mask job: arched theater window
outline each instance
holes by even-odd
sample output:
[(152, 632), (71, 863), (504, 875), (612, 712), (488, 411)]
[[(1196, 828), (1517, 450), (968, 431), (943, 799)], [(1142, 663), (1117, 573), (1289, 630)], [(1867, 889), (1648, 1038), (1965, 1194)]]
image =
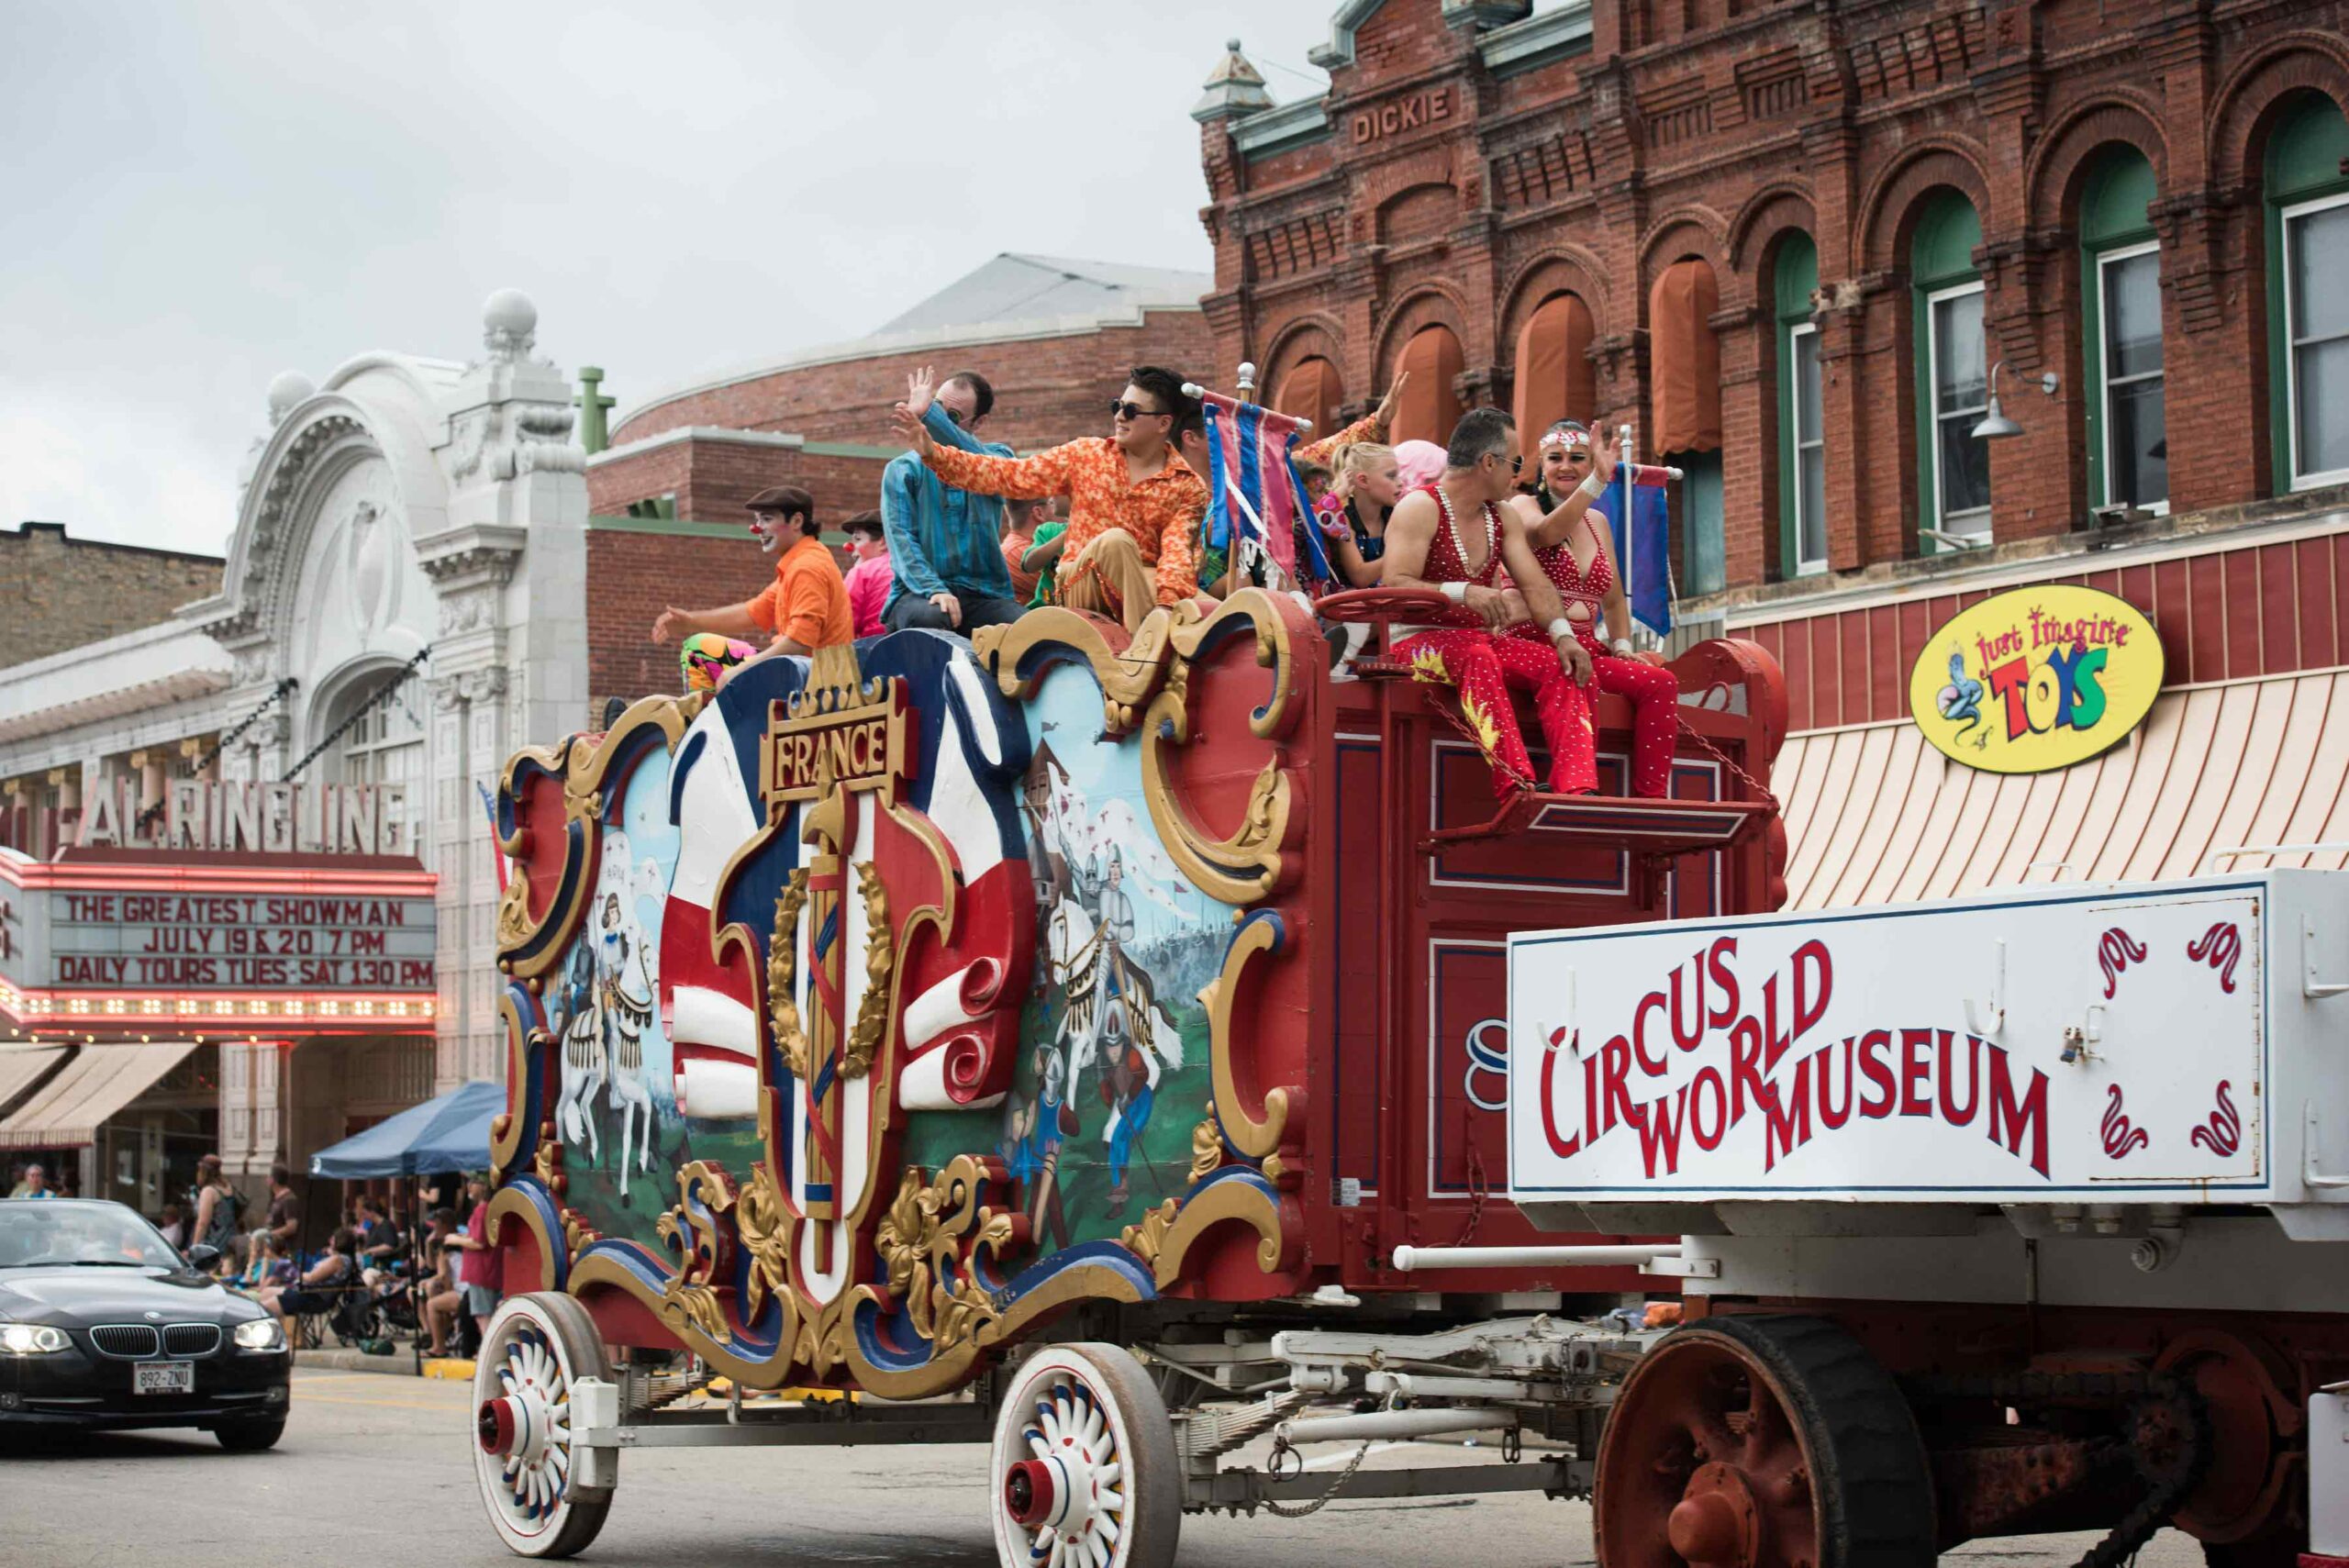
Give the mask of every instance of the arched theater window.
[(2349, 123), (2332, 100), (2312, 92), (2289, 112), (2269, 139), (2266, 161), (2271, 428), (2278, 490), (2302, 489), (2349, 481), (2349, 294), (2340, 281), (2349, 270), (2349, 175), (2343, 172), (2349, 152)]
[(1719, 307), (1718, 284), (1710, 265), (1700, 258), (1687, 257), (1672, 262), (1659, 274), (1650, 292), (1650, 395), (1653, 428), (1643, 439), (1642, 460), (1663, 462), (1684, 470), (1673, 510), (1680, 545), (1675, 564), (1678, 595), (1712, 593), (1725, 586), (1719, 345), (1710, 318)]
[(2114, 148), (2100, 158), (2083, 192), (2078, 224), (2083, 262), (2083, 358), (2090, 506), (2126, 504), (2166, 511), (2165, 397), (2159, 248), (2147, 210), (2156, 193), (2152, 168), (2143, 154), (2131, 148)]

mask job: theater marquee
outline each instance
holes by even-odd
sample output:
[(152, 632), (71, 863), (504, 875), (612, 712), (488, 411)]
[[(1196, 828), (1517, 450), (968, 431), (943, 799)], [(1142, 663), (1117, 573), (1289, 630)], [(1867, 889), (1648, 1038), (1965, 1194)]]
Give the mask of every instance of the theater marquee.
[(83, 849), (47, 863), (0, 855), (0, 1013), (18, 1029), (51, 1032), (152, 1029), (217, 1031), (415, 1032), (429, 1029), (435, 995), (435, 878), (406, 858), (195, 855)]

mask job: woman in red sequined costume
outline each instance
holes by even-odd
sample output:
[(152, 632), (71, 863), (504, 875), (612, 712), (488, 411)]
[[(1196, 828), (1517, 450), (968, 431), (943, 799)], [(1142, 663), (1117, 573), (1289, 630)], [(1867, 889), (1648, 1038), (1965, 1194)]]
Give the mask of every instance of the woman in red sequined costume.
[[(1531, 691), (1551, 754), (1550, 788), (1557, 794), (1587, 794), (1595, 785), (1591, 721), (1584, 687), (1593, 675), (1588, 652), (1573, 634), (1555, 588), (1534, 558), (1525, 523), (1508, 509), (1521, 463), (1514, 424), (1497, 409), (1476, 409), (1464, 416), (1453, 432), (1442, 480), (1403, 497), (1387, 521), (1383, 578), (1387, 587), (1437, 587), (1456, 607), (1435, 624), (1395, 627), (1392, 657), (1409, 664), (1418, 679), (1455, 686), (1464, 717), (1494, 770), (1497, 793), (1505, 797), (1533, 786), (1533, 770), (1508, 697), (1510, 688)], [(1555, 635), (1551, 646), (1497, 631), (1509, 613), (1509, 598), (1497, 584), (1511, 583), (1537, 620)]]
[[(1631, 794), (1646, 797), (1667, 796), (1677, 723), (1678, 682), (1669, 670), (1633, 656), (1628, 601), (1616, 565), (1610, 527), (1591, 501), (1613, 481), (1617, 464), (1579, 422), (1563, 419), (1542, 434), (1540, 447), (1541, 487), (1533, 496), (1518, 495), (1509, 503), (1525, 524), (1537, 559), (1562, 598), (1575, 637), (1592, 658), (1598, 689), (1629, 698), (1634, 710)], [(1542, 630), (1529, 618), (1514, 625), (1513, 633), (1535, 645), (1547, 645)], [(1601, 642), (1601, 620), (1609, 642)]]

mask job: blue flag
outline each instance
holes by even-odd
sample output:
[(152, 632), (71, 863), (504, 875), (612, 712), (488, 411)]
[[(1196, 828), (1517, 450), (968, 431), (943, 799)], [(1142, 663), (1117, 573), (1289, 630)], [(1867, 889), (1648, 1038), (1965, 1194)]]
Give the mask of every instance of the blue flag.
[[(1610, 523), (1617, 562), (1623, 566), (1624, 585), (1633, 617), (1662, 638), (1671, 631), (1673, 598), (1665, 469), (1645, 465), (1622, 465), (1617, 484), (1609, 485), (1593, 505)], [(1623, 499), (1630, 496), (1630, 525), (1627, 537)]]

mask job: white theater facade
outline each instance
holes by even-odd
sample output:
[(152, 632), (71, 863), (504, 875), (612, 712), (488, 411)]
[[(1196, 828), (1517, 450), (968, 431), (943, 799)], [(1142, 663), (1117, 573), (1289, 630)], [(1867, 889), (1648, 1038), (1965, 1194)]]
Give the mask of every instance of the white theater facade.
[(483, 797), (518, 744), (581, 728), (587, 719), (585, 454), (573, 440), (571, 388), (558, 369), (531, 356), (536, 311), (523, 296), (504, 291), (485, 306), (483, 353), (470, 363), (374, 352), (349, 361), (315, 386), (289, 372), (268, 389), (269, 431), (254, 444), (220, 590), (158, 624), (0, 669), (0, 1154), (67, 1161), (83, 1192), (153, 1208), (183, 1190), (195, 1154), (217, 1147), (233, 1173), (250, 1178), (461, 1081), (503, 1076), (493, 928), (500, 883)]

